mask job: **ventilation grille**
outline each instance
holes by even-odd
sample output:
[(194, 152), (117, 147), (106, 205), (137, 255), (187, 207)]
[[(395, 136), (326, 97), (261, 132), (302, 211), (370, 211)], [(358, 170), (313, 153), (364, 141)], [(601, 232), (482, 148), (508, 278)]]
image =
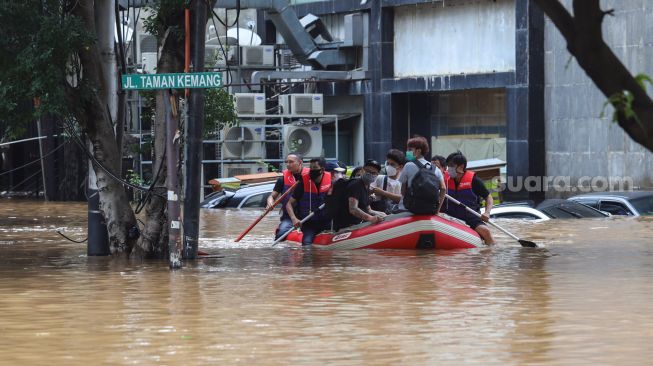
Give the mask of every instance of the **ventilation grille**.
[(241, 97), (236, 100), (236, 105), (237, 113), (242, 114), (254, 114), (255, 112), (255, 101), (254, 97)]
[(298, 114), (313, 114), (313, 103), (312, 96), (296, 96), (293, 107), (293, 113)]
[(247, 64), (252, 65), (262, 65), (263, 63), (263, 48), (261, 47), (247, 47), (245, 49)]

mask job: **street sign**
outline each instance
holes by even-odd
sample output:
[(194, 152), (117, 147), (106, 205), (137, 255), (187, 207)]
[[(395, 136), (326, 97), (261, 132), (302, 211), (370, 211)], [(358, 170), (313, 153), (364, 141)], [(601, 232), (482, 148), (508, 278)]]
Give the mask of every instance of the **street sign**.
[(167, 89), (205, 88), (217, 88), (222, 87), (222, 77), (220, 72), (203, 72), (201, 73), (182, 73), (160, 74), (128, 74), (122, 75), (122, 88), (125, 90), (144, 90)]

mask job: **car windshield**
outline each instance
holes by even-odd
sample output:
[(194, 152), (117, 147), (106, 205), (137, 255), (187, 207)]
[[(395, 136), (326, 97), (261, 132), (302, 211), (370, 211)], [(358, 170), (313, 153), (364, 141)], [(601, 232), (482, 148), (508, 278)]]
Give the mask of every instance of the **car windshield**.
[(651, 196), (643, 197), (631, 200), (630, 202), (636, 209), (640, 215), (647, 216), (653, 216), (653, 195)]

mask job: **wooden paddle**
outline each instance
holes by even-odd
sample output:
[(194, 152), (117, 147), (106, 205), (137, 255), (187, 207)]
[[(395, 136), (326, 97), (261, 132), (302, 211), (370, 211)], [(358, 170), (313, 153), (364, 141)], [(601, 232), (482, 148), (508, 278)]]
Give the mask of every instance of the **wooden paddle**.
[[(486, 222), (508, 235), (512, 238), (520, 243), (522, 247), (529, 247), (534, 248), (538, 247), (537, 244), (531, 241), (521, 239), (516, 236), (500, 226), (490, 221)], [(462, 206), (469, 212), (480, 218), (481, 214), (473, 210), (447, 194), (445, 197), (455, 204)]]
[(275, 206), (291, 193), (300, 182), (298, 179), (289, 189), (285, 192), (268, 208), (264, 212), (244, 231), (235, 239), (235, 242), (239, 242), (245, 235), (265, 217), (269, 212), (273, 210)]

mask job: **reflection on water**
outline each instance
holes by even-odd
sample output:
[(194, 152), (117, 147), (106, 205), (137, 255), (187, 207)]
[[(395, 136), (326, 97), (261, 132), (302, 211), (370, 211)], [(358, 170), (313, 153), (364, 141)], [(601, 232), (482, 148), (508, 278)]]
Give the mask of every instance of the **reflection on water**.
[(506, 221), (502, 223), (519, 236), (545, 244), (544, 249), (526, 249), (498, 234), (500, 243), (496, 248), (441, 252), (421, 251), (323, 251), (285, 247), (269, 248), (277, 216), (264, 219), (240, 244), (232, 241), (260, 213), (256, 211), (202, 211), (200, 249), (222, 256), (185, 264), (183, 271), (170, 272), (164, 262), (125, 263), (104, 258), (87, 258), (85, 245), (68, 242), (54, 232), (61, 226), (70, 237), (85, 238), (85, 205), (2, 201), (0, 205), (0, 358), (3, 364), (236, 364), (458, 364), (465, 362), (484, 364), (646, 364), (651, 357), (653, 285), (653, 219), (622, 219), (551, 221), (537, 224)]

